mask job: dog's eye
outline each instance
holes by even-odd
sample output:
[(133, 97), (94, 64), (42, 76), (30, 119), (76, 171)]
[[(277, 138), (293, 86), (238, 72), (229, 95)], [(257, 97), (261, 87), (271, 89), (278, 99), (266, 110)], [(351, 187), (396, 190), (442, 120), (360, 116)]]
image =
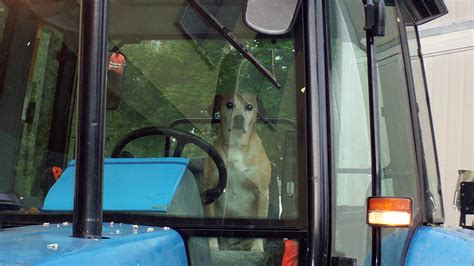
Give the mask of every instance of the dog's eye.
[(233, 109), (234, 108), (234, 104), (232, 102), (228, 102), (227, 101), (226, 106), (228, 109)]
[(253, 106), (251, 104), (247, 104), (245, 107), (246, 110), (248, 111), (252, 111), (253, 110)]

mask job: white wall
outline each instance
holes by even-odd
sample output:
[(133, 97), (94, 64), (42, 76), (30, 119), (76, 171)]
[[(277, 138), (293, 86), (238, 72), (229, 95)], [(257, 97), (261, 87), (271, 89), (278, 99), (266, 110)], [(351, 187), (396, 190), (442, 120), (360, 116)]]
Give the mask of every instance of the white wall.
[(428, 87), (431, 103), (435, 134), (438, 152), (447, 225), (458, 226), (459, 222), (459, 213), (452, 208), (453, 197), (459, 169), (467, 169), (474, 170), (474, 0), (445, 0), (450, 13), (442, 18), (428, 23), (420, 27), (420, 33), (427, 77)]

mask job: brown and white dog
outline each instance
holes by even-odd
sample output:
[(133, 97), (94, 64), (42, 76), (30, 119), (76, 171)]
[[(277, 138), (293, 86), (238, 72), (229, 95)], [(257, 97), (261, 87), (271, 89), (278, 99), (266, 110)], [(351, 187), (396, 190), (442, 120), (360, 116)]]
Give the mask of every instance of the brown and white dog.
[[(256, 123), (257, 117), (265, 113), (264, 108), (254, 95), (243, 93), (226, 93), (215, 96), (212, 114), (220, 112), (220, 127), (218, 135), (214, 142), (214, 146), (224, 160), (228, 175), (226, 190), (215, 202), (207, 206), (205, 210), (207, 217), (226, 218), (245, 218), (249, 219), (262, 218), (267, 218), (269, 201), (269, 185), (271, 177), (271, 165), (263, 147), (262, 142), (256, 131)], [(218, 244), (216, 239), (210, 239), (211, 249), (235, 249), (242, 250), (263, 251), (263, 239), (241, 239), (231, 238), (220, 240)], [(204, 173), (203, 185), (207, 188), (215, 186), (218, 178), (217, 171), (212, 160), (207, 160)]]

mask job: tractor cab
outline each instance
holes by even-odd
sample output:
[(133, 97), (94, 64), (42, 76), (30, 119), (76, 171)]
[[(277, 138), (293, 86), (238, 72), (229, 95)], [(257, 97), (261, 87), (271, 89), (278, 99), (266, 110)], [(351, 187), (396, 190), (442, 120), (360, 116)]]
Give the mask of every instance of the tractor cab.
[(410, 264), (429, 259), (421, 240), (449, 236), (451, 247), (468, 252), (441, 259), (472, 263), (472, 236), (457, 230), (446, 232), (432, 225), (442, 225), (444, 216), (436, 154), (418, 39), (418, 25), (448, 12), (441, 1), (381, 0), (377, 1), (347, 0), (328, 1), (268, 0), (255, 1), (225, 0), (28, 0), (22, 1), (0, 0), (0, 219), (2, 224), (0, 262), (53, 265), (76, 264), (225, 265), (351, 265)]

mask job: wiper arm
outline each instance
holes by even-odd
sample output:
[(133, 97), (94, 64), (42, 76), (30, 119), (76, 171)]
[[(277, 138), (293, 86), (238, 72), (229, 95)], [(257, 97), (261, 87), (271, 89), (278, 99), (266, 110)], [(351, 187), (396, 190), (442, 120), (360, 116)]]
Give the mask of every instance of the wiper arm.
[(223, 25), (198, 2), (200, 0), (188, 0), (189, 4), (198, 12), (200, 16), (206, 20), (212, 27), (216, 29), (219, 34), (225, 39), (237, 50), (251, 63), (258, 69), (260, 73), (264, 76), (277, 88), (281, 88), (281, 84), (277, 81), (270, 71), (243, 45), (239, 42), (235, 36), (228, 28)]

